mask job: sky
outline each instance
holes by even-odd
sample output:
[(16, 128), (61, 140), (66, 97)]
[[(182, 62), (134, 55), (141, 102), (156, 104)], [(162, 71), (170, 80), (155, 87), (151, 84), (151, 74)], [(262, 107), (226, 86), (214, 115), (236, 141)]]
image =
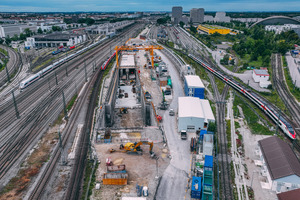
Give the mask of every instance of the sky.
[(147, 1), (139, 0), (88, 0), (0, 0), (0, 12), (59, 12), (94, 11), (101, 12), (146, 11), (171, 11), (173, 6), (182, 6), (184, 11), (188, 11), (192, 8), (203, 8), (207, 11), (300, 11), (300, 2), (293, 0), (220, 0), (145, 0)]

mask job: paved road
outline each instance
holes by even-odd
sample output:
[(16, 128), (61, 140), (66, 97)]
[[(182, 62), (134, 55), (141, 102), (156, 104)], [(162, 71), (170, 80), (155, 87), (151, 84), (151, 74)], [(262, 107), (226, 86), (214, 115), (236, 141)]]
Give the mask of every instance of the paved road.
[[(189, 150), (189, 140), (181, 140), (178, 132), (177, 131), (177, 121), (176, 116), (169, 116), (168, 111), (166, 111), (163, 117), (164, 121), (163, 122), (164, 129), (167, 140), (168, 145), (172, 158), (170, 164), (165, 171), (162, 177), (157, 193), (156, 199), (161, 200), (169, 199), (176, 200), (182, 200), (186, 198), (190, 200), (190, 195), (186, 192), (186, 188), (188, 181), (188, 175), (190, 171), (191, 156)], [(173, 99), (170, 106), (177, 114), (178, 104), (178, 96), (184, 96), (182, 82), (180, 81), (180, 77), (172, 63), (163, 55), (159, 53), (159, 54), (166, 63), (168, 67), (169, 72), (172, 78), (173, 88)]]

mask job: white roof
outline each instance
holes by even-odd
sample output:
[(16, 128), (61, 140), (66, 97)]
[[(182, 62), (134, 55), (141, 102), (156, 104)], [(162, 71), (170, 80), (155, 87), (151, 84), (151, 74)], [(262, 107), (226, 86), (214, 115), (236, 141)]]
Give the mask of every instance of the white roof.
[(179, 97), (178, 100), (178, 117), (191, 117), (204, 118), (208, 120), (215, 120), (213, 113), (208, 100), (202, 99), (200, 99), (196, 97)]
[(197, 88), (204, 88), (204, 85), (201, 80), (199, 76), (195, 75), (188, 75), (184, 77), (186, 78), (185, 79), (187, 83), (188, 87)]
[(122, 55), (121, 62), (120, 66), (122, 67), (131, 66), (135, 66), (134, 55)]

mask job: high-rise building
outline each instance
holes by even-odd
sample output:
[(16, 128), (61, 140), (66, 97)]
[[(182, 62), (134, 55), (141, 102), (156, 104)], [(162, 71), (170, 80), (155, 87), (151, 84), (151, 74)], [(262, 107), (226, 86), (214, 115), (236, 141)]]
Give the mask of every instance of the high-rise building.
[(177, 7), (172, 7), (172, 21), (175, 23), (173, 24), (178, 24), (180, 21), (182, 17), (182, 7), (180, 6), (175, 6)]
[(226, 13), (224, 12), (216, 12), (216, 15), (214, 19), (215, 22), (230, 22), (230, 17), (226, 16)]
[(204, 9), (202, 8), (194, 8), (190, 10), (190, 15), (191, 23), (203, 23), (204, 21)]

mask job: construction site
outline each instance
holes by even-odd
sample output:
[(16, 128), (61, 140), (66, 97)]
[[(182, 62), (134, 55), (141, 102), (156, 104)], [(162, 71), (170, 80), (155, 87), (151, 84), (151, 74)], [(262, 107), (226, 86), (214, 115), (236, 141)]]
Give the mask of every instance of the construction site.
[(99, 100), (99, 105), (103, 105), (97, 110), (95, 126), (96, 134), (94, 135), (95, 147), (99, 164), (96, 174), (96, 187), (93, 192), (93, 199), (119, 199), (127, 197), (141, 197), (153, 199), (161, 176), (169, 164), (171, 159), (162, 128), (160, 124), (163, 120), (162, 116), (172, 98), (171, 88), (172, 84), (166, 65), (158, 55), (154, 51), (163, 47), (150, 45), (144, 40), (135, 38), (127, 41), (125, 46), (119, 46), (115, 47), (116, 53), (116, 61), (107, 77), (105, 77)]

